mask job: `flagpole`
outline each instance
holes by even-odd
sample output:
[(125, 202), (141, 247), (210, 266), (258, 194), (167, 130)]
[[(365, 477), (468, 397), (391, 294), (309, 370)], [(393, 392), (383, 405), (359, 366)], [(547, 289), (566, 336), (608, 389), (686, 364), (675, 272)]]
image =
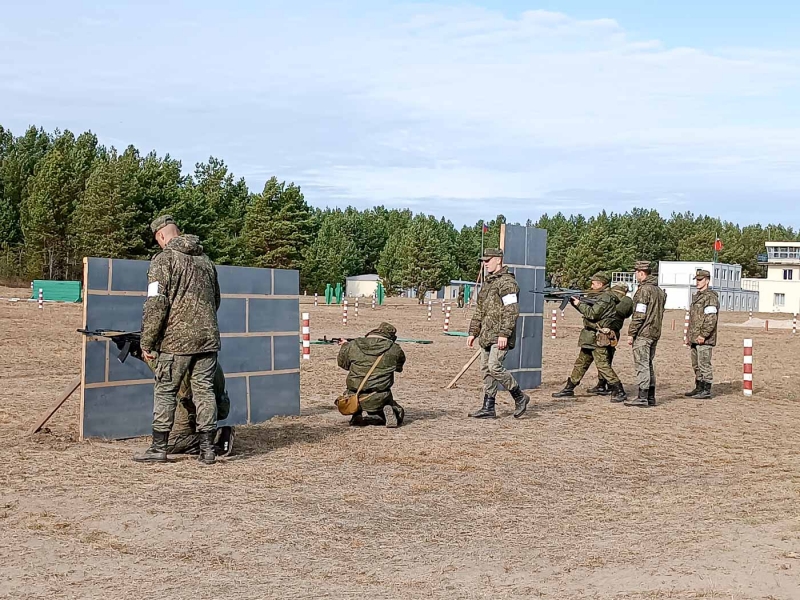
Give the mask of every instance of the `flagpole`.
[[(481, 220), (481, 259), (483, 258), (484, 252), (484, 239), (485, 225), (483, 220)], [(485, 263), (481, 262), (481, 266), (480, 277), (482, 283), (484, 281), (485, 271)]]

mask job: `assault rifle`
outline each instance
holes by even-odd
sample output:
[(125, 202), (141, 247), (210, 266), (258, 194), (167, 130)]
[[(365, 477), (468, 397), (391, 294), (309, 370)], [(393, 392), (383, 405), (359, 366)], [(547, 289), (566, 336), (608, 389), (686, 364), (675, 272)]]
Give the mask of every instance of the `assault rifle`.
[(131, 355), (140, 360), (144, 360), (140, 344), (141, 332), (122, 332), (110, 330), (93, 330), (77, 329), (78, 332), (88, 336), (103, 337), (111, 340), (117, 347), (120, 352), (117, 357), (120, 363), (124, 363), (128, 356)]
[(318, 338), (317, 342), (323, 344), (335, 345), (340, 343), (342, 341), (351, 342), (356, 338), (343, 338), (339, 337), (333, 338), (328, 339), (326, 335), (322, 338)]
[(572, 297), (576, 297), (580, 299), (582, 303), (592, 305), (596, 303), (596, 299), (592, 297), (588, 296), (589, 292), (565, 288), (558, 288), (550, 287), (544, 289), (544, 301), (551, 301), (560, 302), (560, 310), (563, 311), (570, 302)]

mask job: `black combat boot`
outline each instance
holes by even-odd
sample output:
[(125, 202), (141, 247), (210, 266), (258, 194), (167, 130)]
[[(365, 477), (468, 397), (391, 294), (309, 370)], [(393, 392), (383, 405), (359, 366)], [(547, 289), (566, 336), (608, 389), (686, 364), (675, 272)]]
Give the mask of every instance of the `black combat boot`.
[(685, 393), (684, 396), (687, 397), (694, 397), (703, 391), (703, 382), (699, 380), (695, 380), (695, 388), (691, 391)]
[(698, 393), (693, 396), (696, 399), (712, 399), (711, 390), (711, 382), (701, 382), (702, 389)]
[(605, 396), (611, 394), (607, 381), (599, 377), (597, 385), (587, 390), (587, 393), (594, 395), (598, 395)]
[(566, 382), (565, 387), (560, 391), (552, 394), (552, 397), (556, 398), (567, 397), (574, 397), (574, 390), (576, 386), (569, 377)]
[(648, 398), (648, 389), (641, 389), (640, 387), (637, 398), (631, 400), (627, 400), (624, 402), (625, 406), (645, 407), (649, 407)]
[(514, 418), (520, 418), (525, 412), (530, 401), (530, 397), (523, 392), (519, 387), (516, 388), (509, 391), (515, 402), (515, 409), (513, 415)]
[(648, 394), (647, 398), (649, 407), (650, 406), (655, 406), (656, 404), (655, 390), (655, 386), (651, 386), (648, 390)]
[(142, 453), (133, 455), (133, 460), (137, 462), (152, 462), (163, 463), (168, 462), (167, 455), (167, 447), (170, 433), (153, 431), (152, 436), (152, 442), (150, 447)]
[(218, 428), (215, 434), (215, 442), (214, 446), (216, 456), (228, 456), (232, 451), (235, 434), (233, 426), (224, 426)]
[(610, 401), (614, 403), (618, 403), (626, 401), (627, 395), (621, 382), (609, 386), (611, 395)]
[(199, 433), (200, 439), (200, 453), (198, 458), (201, 463), (209, 465), (215, 463), (216, 456), (214, 446), (214, 439), (215, 431), (210, 431), (208, 432), (203, 432)]
[(493, 397), (485, 396), (484, 399), (482, 408), (478, 411), (468, 415), (469, 417), (478, 418), (496, 418), (495, 405), (495, 398)]

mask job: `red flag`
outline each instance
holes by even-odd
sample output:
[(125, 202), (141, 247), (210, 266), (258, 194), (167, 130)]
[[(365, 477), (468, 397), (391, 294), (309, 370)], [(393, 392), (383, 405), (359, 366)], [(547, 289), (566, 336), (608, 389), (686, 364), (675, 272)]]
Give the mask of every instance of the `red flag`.
[(489, 231), (489, 227), (484, 223), (482, 227), (483, 227), (483, 232), (486, 233)]
[(723, 244), (719, 238), (717, 238), (714, 243), (714, 250), (718, 252), (722, 250), (723, 248)]

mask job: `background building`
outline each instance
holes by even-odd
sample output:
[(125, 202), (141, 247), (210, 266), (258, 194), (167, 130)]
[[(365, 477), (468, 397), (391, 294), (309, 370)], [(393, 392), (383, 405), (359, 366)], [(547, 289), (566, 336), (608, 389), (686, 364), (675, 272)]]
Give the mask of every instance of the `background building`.
[(376, 274), (367, 274), (363, 275), (346, 277), (346, 284), (345, 295), (348, 297), (370, 297), (376, 293), (380, 277)]
[(766, 279), (747, 279), (748, 285), (757, 285), (759, 289), (759, 312), (775, 312), (796, 313), (800, 312), (800, 242), (766, 242), (766, 253), (758, 256), (759, 264), (767, 267)]
[(659, 285), (667, 294), (666, 309), (686, 309), (690, 306), (692, 297), (696, 290), (694, 276), (697, 269), (705, 269), (711, 273), (710, 288), (718, 293), (721, 311), (741, 311), (758, 310), (759, 290), (748, 289), (742, 286), (741, 274), (742, 270), (741, 265), (736, 265), (712, 262), (696, 261), (659, 261), (658, 275)]

